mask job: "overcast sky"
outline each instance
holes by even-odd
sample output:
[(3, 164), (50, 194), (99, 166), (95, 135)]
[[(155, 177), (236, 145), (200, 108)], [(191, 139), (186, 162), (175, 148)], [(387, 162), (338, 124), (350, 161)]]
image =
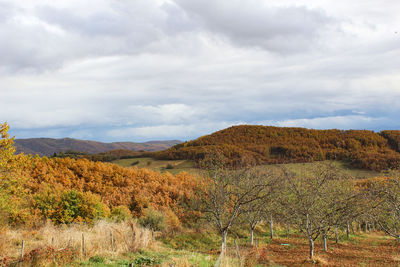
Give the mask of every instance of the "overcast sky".
[(7, 121), (11, 127), (11, 133), (18, 138), (39, 137), (68, 137), (106, 141), (138, 141), (172, 139), (189, 140), (236, 124), (255, 124), (314, 128), (365, 129), (400, 129), (400, 0), (242, 0), (16, 0), (0, 1), (0, 122)]

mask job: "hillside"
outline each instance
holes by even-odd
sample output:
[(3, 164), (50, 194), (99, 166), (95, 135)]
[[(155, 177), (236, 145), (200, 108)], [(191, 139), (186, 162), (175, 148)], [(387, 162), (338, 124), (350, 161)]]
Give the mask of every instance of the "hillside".
[(222, 151), (229, 160), (231, 164), (242, 163), (270, 164), (312, 162), (326, 160), (346, 160), (354, 167), (379, 171), (390, 168), (398, 168), (400, 161), (399, 145), (400, 141), (400, 131), (384, 131), (380, 133), (364, 130), (317, 130), (301, 128), (291, 128), (243, 125), (235, 126), (199, 138), (195, 140), (175, 145), (167, 150), (155, 153), (158, 159), (171, 159), (176, 160), (189, 159), (198, 161), (214, 151)]
[(37, 154), (41, 156), (49, 156), (62, 151), (70, 151), (68, 150), (90, 153), (92, 154), (104, 152), (112, 150), (122, 150), (141, 151), (139, 150), (148, 151), (159, 151), (167, 149), (172, 146), (181, 143), (177, 140), (159, 141), (151, 141), (142, 143), (128, 142), (122, 142), (106, 143), (68, 138), (59, 139), (43, 138), (32, 138), (30, 139), (15, 139), (15, 145), (18, 153), (24, 152), (24, 153), (33, 155)]

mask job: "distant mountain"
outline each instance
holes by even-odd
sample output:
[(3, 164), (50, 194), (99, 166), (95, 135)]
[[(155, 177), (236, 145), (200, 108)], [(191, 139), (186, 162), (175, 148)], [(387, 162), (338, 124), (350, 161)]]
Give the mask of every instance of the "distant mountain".
[(160, 159), (189, 159), (197, 161), (202, 159), (214, 151), (222, 152), (230, 163), (235, 164), (249, 163), (254, 164), (266, 164), (308, 162), (327, 160), (346, 160), (354, 167), (375, 170), (381, 170), (400, 167), (400, 131), (383, 131), (379, 133), (365, 130), (316, 130), (312, 129), (246, 125), (241, 125), (228, 128), (199, 138), (195, 140), (176, 145), (164, 151), (157, 152), (156, 157)]
[(122, 150), (141, 151), (139, 150), (148, 151), (159, 151), (167, 149), (174, 145), (181, 143), (182, 142), (177, 140), (157, 141), (151, 141), (142, 143), (128, 142), (123, 142), (105, 143), (93, 141), (73, 139), (71, 138), (56, 139), (48, 138), (31, 138), (29, 139), (15, 139), (15, 145), (18, 153), (24, 152), (26, 154), (45, 156), (49, 156), (59, 152), (70, 151), (77, 151), (91, 153), (99, 153), (113, 150), (117, 150), (124, 149)]

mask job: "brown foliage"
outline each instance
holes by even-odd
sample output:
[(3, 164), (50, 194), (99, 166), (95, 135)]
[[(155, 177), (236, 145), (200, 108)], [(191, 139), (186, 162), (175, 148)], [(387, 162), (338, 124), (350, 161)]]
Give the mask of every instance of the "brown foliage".
[(186, 143), (176, 145), (168, 150), (156, 153), (156, 157), (162, 159), (190, 159), (198, 161), (203, 159), (211, 151), (221, 151), (229, 159), (231, 164), (244, 163), (258, 164), (265, 163), (273, 164), (280, 163), (312, 162), (326, 160), (347, 160), (355, 167), (376, 170), (395, 168), (400, 164), (400, 153), (393, 149), (394, 145), (399, 147), (400, 131), (385, 131), (380, 134), (365, 130), (317, 130), (301, 128), (285, 128), (265, 126), (255, 126), (243, 125), (231, 127)]

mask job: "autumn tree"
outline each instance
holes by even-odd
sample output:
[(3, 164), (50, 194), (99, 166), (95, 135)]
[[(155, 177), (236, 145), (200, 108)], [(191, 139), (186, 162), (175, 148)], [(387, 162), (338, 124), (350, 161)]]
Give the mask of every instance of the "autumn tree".
[(25, 223), (30, 214), (28, 208), (28, 198), (26, 184), (26, 178), (23, 169), (25, 162), (25, 157), (22, 155), (15, 156), (15, 149), (13, 145), (15, 139), (10, 137), (8, 133), (9, 127), (7, 123), (0, 124), (0, 211), (1, 215), (6, 221), (2, 223), (19, 224)]
[(324, 239), (324, 248), (326, 248), (326, 235), (329, 230), (340, 221), (349, 206), (348, 200), (353, 197), (341, 192), (342, 197), (338, 197), (338, 191), (346, 186), (344, 183), (345, 179), (341, 179), (339, 172), (331, 165), (327, 164), (314, 165), (311, 170), (301, 175), (297, 175), (286, 170), (284, 172), (285, 186), (284, 184), (281, 201), (281, 207), (287, 209), (287, 213), (292, 213), (293, 222), (303, 233), (309, 242), (310, 260), (314, 258), (314, 243), (316, 239), (322, 235)]

